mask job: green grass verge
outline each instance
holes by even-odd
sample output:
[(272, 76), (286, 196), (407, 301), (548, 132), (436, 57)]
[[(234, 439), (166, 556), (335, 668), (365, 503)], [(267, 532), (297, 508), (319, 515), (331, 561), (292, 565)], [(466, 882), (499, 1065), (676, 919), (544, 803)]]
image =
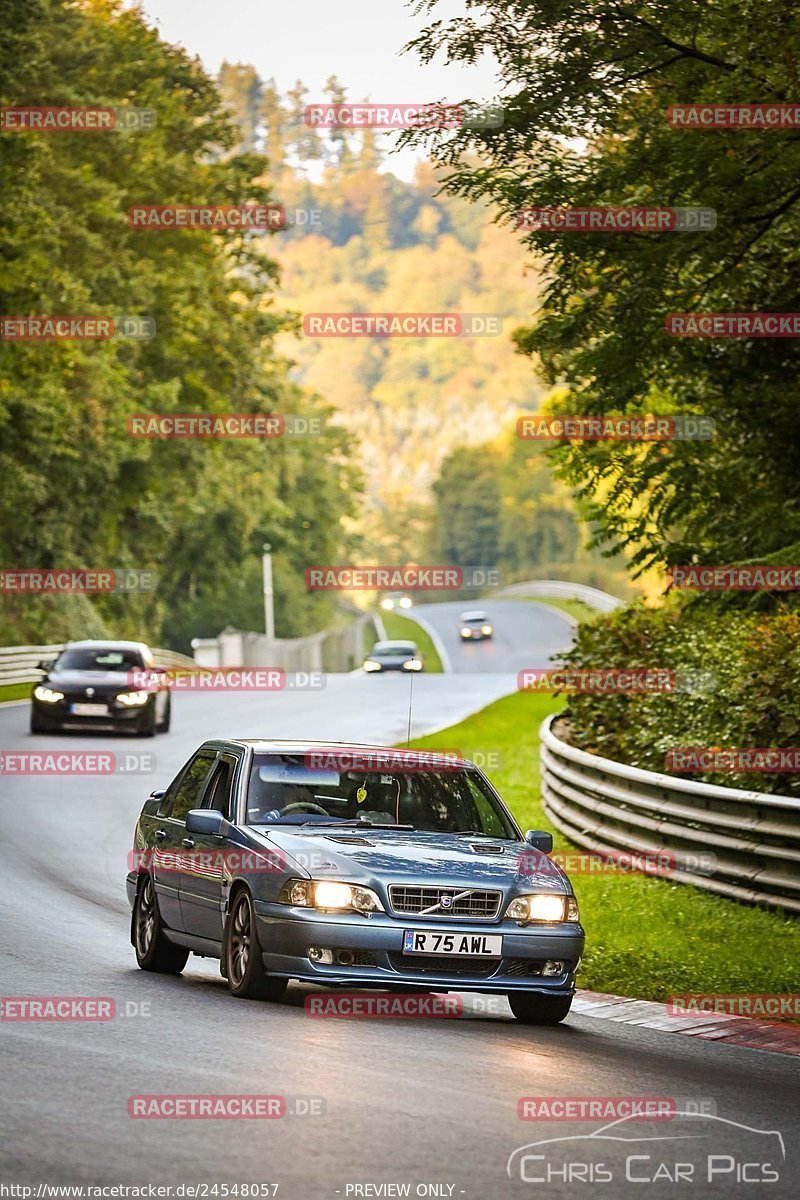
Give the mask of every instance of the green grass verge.
[(29, 681), (28, 683), (21, 683), (0, 685), (0, 702), (22, 699), (29, 699), (32, 685)]
[(529, 597), (508, 597), (533, 602), (557, 609), (571, 616), (580, 623), (591, 621), (600, 615), (598, 611), (582, 601), (574, 599), (566, 599), (547, 597), (531, 596)]
[(416, 643), (424, 658), (424, 668), (427, 673), (442, 673), (443, 668), (440, 658), (428, 633), (413, 618), (393, 612), (387, 612), (381, 611), (380, 617), (386, 630), (387, 638), (391, 640), (410, 640)]
[[(797, 952), (798, 921), (769, 910), (742, 905), (688, 886), (639, 874), (571, 875), (588, 938), (579, 976), (580, 987), (662, 1001), (671, 994), (691, 992), (753, 993), (792, 993), (800, 991), (800, 969)], [(545, 716), (562, 708), (564, 702), (547, 695), (520, 693), (504, 698), (458, 725), (411, 743), (415, 748), (451, 746), (480, 748), (491, 755), (499, 753), (500, 769), (486, 771), (524, 828), (552, 829), (541, 808), (538, 728)], [(576, 849), (554, 831), (556, 851)]]

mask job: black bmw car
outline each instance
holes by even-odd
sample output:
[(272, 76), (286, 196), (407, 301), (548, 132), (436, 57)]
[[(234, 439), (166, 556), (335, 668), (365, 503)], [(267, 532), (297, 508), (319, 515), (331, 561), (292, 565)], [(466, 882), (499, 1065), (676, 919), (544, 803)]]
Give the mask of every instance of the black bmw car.
[(371, 673), (389, 671), (417, 672), (424, 669), (424, 662), (416, 643), (408, 641), (382, 641), (376, 643), (370, 653), (364, 661), (363, 666), (364, 673)]
[[(167, 675), (158, 683), (158, 672), (151, 649), (144, 643), (128, 641), (109, 642), (89, 640), (69, 643), (54, 662), (39, 664), (45, 675), (32, 691), (30, 733), (45, 733), (67, 728), (111, 728), (130, 731), (145, 737), (170, 730), (171, 702)], [(147, 674), (147, 687), (137, 686), (136, 674)]]
[(569, 1013), (585, 937), (569, 878), (549, 856), (553, 840), (548, 832), (521, 831), (492, 784), (471, 761), (431, 753), (352, 745), (230, 739), (205, 742), (164, 790), (154, 791), (144, 805), (135, 830), (126, 888), (132, 909), (131, 938), (141, 969), (169, 974), (182, 972), (190, 953), (219, 960), (230, 990), (237, 997), (279, 999), (291, 979), (329, 987), (375, 987), (388, 990), (469, 991), (506, 994), (515, 1017), (524, 1022), (551, 1025)]

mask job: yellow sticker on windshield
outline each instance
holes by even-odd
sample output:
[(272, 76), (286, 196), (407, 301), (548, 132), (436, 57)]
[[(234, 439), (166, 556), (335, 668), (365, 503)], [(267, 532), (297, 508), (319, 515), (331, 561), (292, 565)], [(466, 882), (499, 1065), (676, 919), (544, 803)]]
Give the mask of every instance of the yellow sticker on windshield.
[(356, 799), (359, 804), (363, 803), (367, 797), (367, 790), (362, 784), (359, 788), (356, 794)]

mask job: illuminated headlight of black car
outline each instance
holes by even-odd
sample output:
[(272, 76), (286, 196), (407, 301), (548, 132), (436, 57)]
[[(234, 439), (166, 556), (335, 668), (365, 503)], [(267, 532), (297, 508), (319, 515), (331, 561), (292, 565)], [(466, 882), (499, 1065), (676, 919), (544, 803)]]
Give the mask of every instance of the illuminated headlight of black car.
[(138, 707), (146, 704), (151, 693), (145, 690), (128, 692), (117, 694), (116, 701), (126, 707)]
[(549, 894), (534, 894), (519, 896), (510, 902), (505, 913), (506, 918), (522, 922), (557, 923), (567, 921), (576, 923), (579, 919), (579, 908), (574, 895)]
[(64, 698), (64, 693), (52, 689), (43, 685), (38, 685), (34, 690), (34, 697), (41, 702), (50, 703), (56, 703)]
[(367, 913), (385, 911), (380, 899), (372, 889), (339, 881), (291, 879), (282, 887), (278, 902), (298, 907), (307, 907), (327, 911), (355, 911), (361, 913)]

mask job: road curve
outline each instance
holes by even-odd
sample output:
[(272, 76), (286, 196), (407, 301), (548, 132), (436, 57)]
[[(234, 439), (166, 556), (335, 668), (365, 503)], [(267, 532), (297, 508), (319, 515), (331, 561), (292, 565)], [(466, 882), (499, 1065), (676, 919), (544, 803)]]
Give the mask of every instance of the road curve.
[[(507, 1175), (508, 1156), (528, 1142), (592, 1132), (599, 1122), (531, 1123), (518, 1117), (518, 1100), (532, 1096), (653, 1096), (711, 1105), (722, 1120), (709, 1136), (709, 1152), (753, 1157), (766, 1136), (737, 1129), (781, 1131), (787, 1153), (779, 1183), (757, 1189), (723, 1179), (718, 1187), (652, 1183), (646, 1194), (651, 1197), (797, 1195), (798, 1097), (796, 1064), (788, 1058), (576, 1015), (556, 1029), (531, 1030), (515, 1023), (502, 997), (485, 1013), (480, 997), (466, 997), (466, 1018), (446, 1020), (312, 1020), (302, 1007), (310, 989), (294, 985), (280, 1004), (237, 1001), (229, 996), (215, 964), (193, 957), (181, 979), (164, 978), (138, 971), (129, 942), (124, 879), (133, 823), (145, 793), (170, 778), (200, 740), (225, 734), (399, 740), (405, 736), (409, 682), (401, 677), (376, 677), (331, 676), (324, 691), (177, 696), (173, 733), (150, 742), (97, 736), (29, 737), (25, 706), (0, 710), (1, 749), (97, 749), (156, 754), (156, 772), (98, 777), (3, 777), (0, 804), (0, 946), (3, 996), (106, 996), (115, 999), (118, 1016), (109, 1022), (0, 1022), (3, 1059), (1, 1181), (22, 1184), (277, 1184), (280, 1200), (409, 1195), (484, 1198), (586, 1196), (589, 1186), (579, 1181), (523, 1182), (517, 1166)], [(512, 688), (516, 669), (541, 664), (570, 641), (566, 621), (534, 605), (494, 602), (491, 612), (500, 632), (494, 646), (449, 645), (455, 673), (416, 679), (412, 732), (441, 727)], [(127, 1113), (132, 1094), (274, 1094), (315, 1101), (323, 1113), (272, 1120), (133, 1120)], [(623, 1181), (629, 1142), (575, 1143), (575, 1159), (613, 1172), (605, 1196), (641, 1195), (641, 1185)], [(426, 606), (424, 615), (445, 639), (452, 630), (452, 605)], [(675, 1159), (674, 1143), (649, 1143), (643, 1157)], [(536, 1159), (527, 1158), (522, 1174), (536, 1179)]]

